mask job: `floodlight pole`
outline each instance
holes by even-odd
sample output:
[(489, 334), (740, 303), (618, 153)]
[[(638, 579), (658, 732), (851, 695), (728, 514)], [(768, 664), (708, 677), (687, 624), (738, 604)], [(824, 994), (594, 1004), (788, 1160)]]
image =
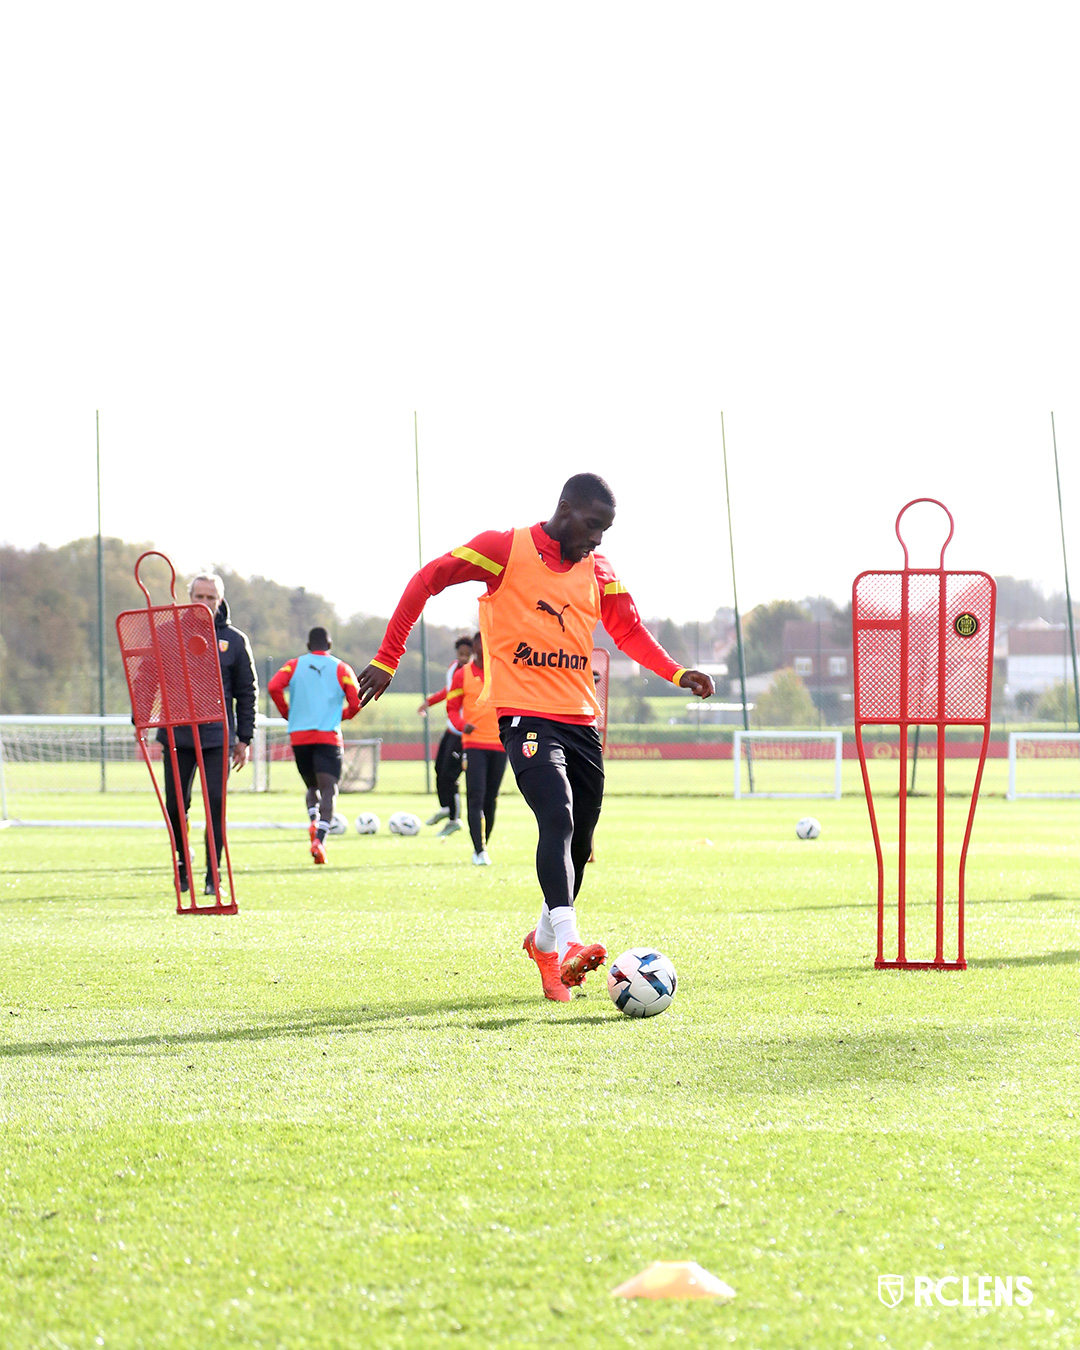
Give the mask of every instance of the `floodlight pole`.
[(1071, 596), (1068, 571), (1061, 488), (1055, 425), (1053, 411), (1051, 411), (1051, 420), (1060, 527), (1061, 532), (1067, 613), (1067, 631), (1072, 663), (1074, 691), (1074, 701), (1078, 730), (1080, 730), (1080, 677), (1078, 666)]
[[(420, 481), (419, 464), (417, 415), (414, 409), (414, 449), (416, 484), (418, 549), (419, 567), (423, 567), (423, 556), (421, 530)], [(421, 687), (422, 697), (426, 705), (428, 695), (428, 660), (426, 626), (424, 616), (421, 612), (420, 623), (421, 645)], [(425, 793), (431, 793), (431, 747), (430, 716), (424, 716), (424, 730)]]
[[(99, 713), (103, 718), (106, 714), (104, 587), (103, 547), (101, 515), (100, 434), (100, 415), (98, 409), (95, 413), (96, 447), (97, 540), (98, 659)], [(100, 792), (105, 793), (107, 789), (106, 778), (106, 732), (104, 722), (100, 729)]]
[[(731, 502), (726, 447), (726, 437), (723, 411), (721, 411), (721, 425), (724, 471), (733, 591), (733, 601), (740, 680), (743, 721), (743, 730), (750, 731), (747, 701), (745, 659), (740, 614), (737, 596), (733, 534), (732, 527)], [(748, 761), (749, 787), (752, 794), (754, 788), (752, 751), (748, 745)]]

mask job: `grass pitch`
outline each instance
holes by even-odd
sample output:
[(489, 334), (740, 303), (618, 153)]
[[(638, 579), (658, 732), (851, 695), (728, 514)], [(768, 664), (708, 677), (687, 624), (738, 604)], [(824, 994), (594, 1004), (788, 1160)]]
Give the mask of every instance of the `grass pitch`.
[[(748, 1347), (1070, 1347), (1080, 1343), (1077, 1291), (1077, 839), (1074, 804), (982, 802), (968, 869), (968, 971), (961, 973), (874, 972), (875, 870), (862, 802), (608, 801), (580, 904), (585, 939), (605, 941), (611, 954), (648, 942), (672, 957), (681, 981), (672, 1010), (646, 1022), (621, 1018), (595, 975), (583, 1000), (552, 1006), (519, 946), (538, 909), (532, 820), (518, 795), (507, 793), (491, 845), (492, 869), (473, 869), (465, 832), (448, 842), (355, 836), (331, 841), (331, 866), (311, 867), (304, 833), (235, 832), (231, 845), (241, 912), (237, 917), (177, 916), (159, 831), (15, 830), (0, 831), (0, 1096), (5, 1241), (0, 1259), (0, 1343), (5, 1347), (235, 1347), (630, 1346), (731, 1344)], [(622, 1301), (609, 1291), (656, 1259), (697, 1261), (736, 1289), (734, 1303)], [(1030, 1277), (1031, 1306), (914, 1306), (914, 1275), (946, 1276)], [(363, 807), (431, 813), (432, 798), (375, 794)], [(905, 1274), (906, 1299), (890, 1310), (877, 1297), (879, 1274)], [(809, 810), (823, 822), (819, 841), (797, 842), (793, 821)]]

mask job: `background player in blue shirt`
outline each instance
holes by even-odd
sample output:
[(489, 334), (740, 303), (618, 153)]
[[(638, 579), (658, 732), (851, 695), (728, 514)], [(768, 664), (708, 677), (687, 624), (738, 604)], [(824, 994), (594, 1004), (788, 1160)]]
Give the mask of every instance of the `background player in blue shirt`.
[(308, 652), (287, 662), (271, 679), (267, 688), (280, 714), (288, 720), (290, 742), (298, 770), (307, 788), (306, 801), (310, 824), (311, 855), (316, 864), (327, 862), (325, 841), (331, 825), (343, 763), (342, 720), (352, 719), (361, 709), (356, 674), (348, 664), (330, 655), (332, 641), (325, 627), (317, 626), (309, 630)]

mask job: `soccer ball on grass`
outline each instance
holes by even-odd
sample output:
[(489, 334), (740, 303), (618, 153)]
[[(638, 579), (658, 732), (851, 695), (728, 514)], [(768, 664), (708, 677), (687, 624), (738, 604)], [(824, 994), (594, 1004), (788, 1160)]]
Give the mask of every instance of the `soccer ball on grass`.
[(643, 947), (627, 950), (609, 966), (608, 991), (616, 1007), (628, 1017), (648, 1017), (661, 1013), (669, 1007), (676, 993), (677, 977), (671, 961), (653, 948)]
[(815, 818), (807, 816), (799, 820), (796, 825), (795, 830), (797, 837), (802, 840), (810, 840), (818, 838), (821, 832), (820, 822)]
[(389, 820), (388, 826), (391, 833), (409, 837), (418, 835), (421, 829), (421, 820), (417, 815), (404, 811), (393, 813)]
[(332, 835), (346, 835), (348, 828), (348, 820), (346, 816), (340, 813), (334, 813), (328, 833)]
[(362, 812), (356, 818), (355, 825), (357, 832), (362, 835), (371, 835), (377, 833), (381, 824), (380, 818), (374, 812)]

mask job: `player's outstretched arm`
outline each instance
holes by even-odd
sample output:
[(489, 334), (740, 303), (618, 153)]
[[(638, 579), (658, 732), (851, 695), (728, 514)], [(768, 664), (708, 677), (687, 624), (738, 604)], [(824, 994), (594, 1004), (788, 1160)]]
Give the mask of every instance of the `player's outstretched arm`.
[(715, 686), (711, 677), (704, 673), (696, 670), (684, 670), (679, 681), (680, 686), (690, 689), (695, 695), (703, 699), (712, 696), (715, 692)]

